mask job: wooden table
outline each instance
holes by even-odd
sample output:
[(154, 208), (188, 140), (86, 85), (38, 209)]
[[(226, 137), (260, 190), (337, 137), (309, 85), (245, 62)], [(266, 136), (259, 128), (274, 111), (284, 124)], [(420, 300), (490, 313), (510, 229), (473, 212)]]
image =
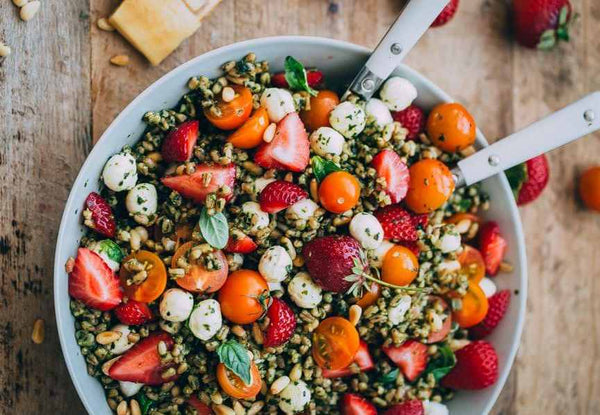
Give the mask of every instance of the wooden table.
[[(62, 209), (72, 183), (95, 138), (99, 137), (118, 112), (155, 79), (183, 62), (208, 50), (243, 39), (282, 34), (309, 34), (348, 40), (373, 48), (400, 10), (400, 0), (270, 0), (224, 0), (204, 23), (201, 30), (158, 67), (151, 67), (118, 34), (99, 31), (94, 22), (109, 13), (119, 1), (113, 0), (66, 0), (58, 2), (42, 0), (42, 10), (29, 24), (18, 20), (18, 10), (7, 0), (0, 5), (0, 38), (12, 47), (13, 54), (0, 63), (0, 339), (0, 414), (84, 414), (62, 359), (53, 316), (52, 273), (54, 246)], [(600, 216), (584, 211), (575, 199), (576, 178), (585, 166), (600, 162), (600, 135), (592, 136), (549, 155), (552, 173), (549, 187), (538, 202), (521, 210), (527, 236), (530, 278), (527, 320), (518, 359), (494, 414), (600, 414), (600, 270)], [(596, 0), (571, 0), (580, 16), (573, 30), (573, 41), (550, 53), (528, 51), (510, 41), (507, 2), (500, 0), (463, 0), (457, 18), (446, 27), (429, 31), (407, 60), (470, 109), (488, 138), (501, 137), (595, 89), (600, 89), (600, 2)], [(37, 346), (31, 340), (32, 324), (37, 317), (46, 321), (46, 340)], [(133, 61), (129, 67), (115, 67), (108, 62), (111, 55), (128, 53)]]

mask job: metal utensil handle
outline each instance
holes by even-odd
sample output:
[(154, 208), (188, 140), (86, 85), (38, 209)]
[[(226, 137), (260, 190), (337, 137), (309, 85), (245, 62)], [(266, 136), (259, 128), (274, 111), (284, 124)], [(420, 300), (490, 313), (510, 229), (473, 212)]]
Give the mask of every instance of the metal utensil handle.
[(348, 89), (368, 100), (399, 64), (416, 43), (450, 0), (413, 0), (408, 2), (396, 20), (370, 56), (365, 65), (357, 75)]
[(600, 91), (597, 91), (538, 121), (533, 123), (521, 130), (506, 137), (462, 160), (458, 164), (458, 169), (452, 170), (457, 180), (457, 186), (464, 184), (469, 185), (478, 182), (543, 153), (547, 152), (600, 129)]

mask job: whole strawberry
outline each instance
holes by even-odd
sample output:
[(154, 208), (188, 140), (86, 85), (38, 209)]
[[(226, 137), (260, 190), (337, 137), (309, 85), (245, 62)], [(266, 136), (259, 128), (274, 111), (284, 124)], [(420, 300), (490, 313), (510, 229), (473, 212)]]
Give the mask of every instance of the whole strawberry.
[(147, 304), (139, 302), (130, 299), (127, 303), (123, 303), (116, 307), (114, 311), (117, 318), (121, 323), (128, 325), (141, 325), (151, 320), (153, 316)]
[(445, 7), (431, 25), (431, 27), (438, 27), (444, 25), (453, 18), (458, 8), (459, 0), (451, 0)]
[(510, 290), (504, 290), (495, 294), (488, 299), (489, 306), (488, 311), (484, 320), (475, 326), (469, 329), (469, 333), (473, 339), (481, 339), (488, 336), (493, 331), (503, 318), (507, 310), (510, 303)]
[(85, 209), (83, 213), (86, 225), (100, 234), (110, 238), (115, 237), (116, 223), (112, 210), (109, 204), (96, 192), (91, 192), (87, 197), (85, 201)]
[(572, 7), (569, 0), (513, 0), (513, 15), (515, 35), (518, 42), (524, 46), (531, 48), (536, 48), (546, 50), (553, 48), (560, 40), (569, 41), (568, 27), (572, 19)]
[(383, 415), (424, 415), (425, 411), (423, 403), (417, 399), (412, 399), (399, 404), (394, 405), (390, 407), (390, 408), (383, 412)]
[(267, 316), (269, 319), (269, 323), (264, 336), (264, 347), (277, 347), (287, 342), (294, 332), (296, 325), (296, 319), (293, 311), (284, 301), (278, 298), (274, 297), (270, 306), (267, 312)]
[(414, 215), (405, 210), (399, 205), (389, 205), (377, 210), (374, 214), (381, 224), (384, 231), (385, 238), (400, 242), (414, 242), (418, 240), (417, 226), (426, 226), (429, 218), (425, 215)]
[(407, 137), (409, 140), (413, 140), (417, 138), (419, 134), (423, 132), (425, 128), (426, 118), (423, 110), (419, 107), (415, 105), (410, 105), (409, 107), (401, 111), (393, 111), (392, 116), (395, 121), (399, 122), (402, 126), (408, 130)]
[(524, 163), (517, 165), (506, 171), (506, 175), (514, 194), (518, 205), (524, 205), (538, 198), (547, 185), (549, 178), (549, 172), (548, 161), (545, 155), (541, 155), (533, 158)]
[(479, 340), (471, 343), (455, 352), (456, 362), (455, 366), (441, 381), (442, 386), (453, 389), (466, 390), (475, 390), (485, 388), (495, 383), (498, 377), (498, 357), (493, 347), (488, 342)]

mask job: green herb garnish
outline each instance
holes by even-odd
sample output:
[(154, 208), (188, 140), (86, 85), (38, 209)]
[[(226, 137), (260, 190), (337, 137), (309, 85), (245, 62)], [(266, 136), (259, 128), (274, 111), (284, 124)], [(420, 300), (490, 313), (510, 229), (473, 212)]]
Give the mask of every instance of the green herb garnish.
[(523, 185), (528, 179), (528, 174), (527, 170), (526, 163), (521, 163), (505, 171), (505, 174), (508, 180), (516, 201), (518, 198), (519, 192)]
[(379, 379), (379, 383), (380, 382), (385, 385), (390, 385), (395, 383), (397, 378), (399, 374), (399, 369), (397, 368), (387, 373), (382, 375)]
[(325, 177), (331, 173), (343, 170), (337, 164), (320, 156), (313, 156), (311, 159), (311, 164), (313, 171), (313, 173), (316, 178), (318, 182), (321, 182)]
[(315, 96), (319, 93), (309, 86), (308, 83), (306, 71), (304, 67), (301, 63), (291, 56), (287, 56), (285, 60), (284, 66), (285, 70), (285, 78), (291, 90), (300, 91), (304, 91), (308, 92), (311, 96)]
[(219, 211), (211, 216), (205, 206), (202, 210), (199, 220), (199, 225), (201, 233), (205, 240), (213, 247), (220, 250), (226, 246), (229, 238), (229, 229), (227, 220), (224, 214)]
[(250, 385), (252, 383), (251, 372), (251, 361), (247, 349), (237, 342), (232, 339), (221, 344), (216, 350), (221, 363), (222, 363), (242, 380), (246, 385)]
[(432, 373), (437, 383), (439, 381), (451, 371), (454, 367), (456, 363), (456, 358), (453, 352), (448, 345), (445, 345), (438, 348), (440, 356), (430, 361), (426, 368), (424, 372), (424, 376), (430, 373)]
[(140, 406), (141, 411), (142, 415), (146, 415), (147, 414), (154, 403), (155, 402), (150, 399), (144, 394), (140, 394), (137, 396), (137, 400)]

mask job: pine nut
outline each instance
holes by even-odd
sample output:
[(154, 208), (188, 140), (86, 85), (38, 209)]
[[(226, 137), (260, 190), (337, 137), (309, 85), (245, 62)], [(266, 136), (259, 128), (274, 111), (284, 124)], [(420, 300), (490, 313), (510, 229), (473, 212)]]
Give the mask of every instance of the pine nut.
[(349, 309), (349, 321), (355, 326), (358, 324), (362, 315), (362, 308), (354, 303)]
[(141, 409), (137, 400), (133, 399), (130, 401), (131, 415), (140, 415), (142, 414)]
[(32, 19), (37, 13), (39, 10), (41, 5), (40, 1), (35, 0), (27, 3), (20, 9), (20, 18), (24, 21), (28, 21)]
[(132, 249), (132, 250), (136, 251), (140, 249), (141, 245), (141, 237), (136, 228), (130, 232), (130, 245)]
[(264, 406), (264, 402), (263, 401), (260, 401), (256, 402), (248, 409), (247, 414), (248, 415), (256, 415), (260, 413)]
[(106, 18), (105, 19), (104, 17), (97, 20), (97, 25), (99, 29), (110, 32), (115, 31), (115, 29)]
[(96, 342), (102, 345), (107, 345), (112, 343), (118, 340), (122, 335), (122, 333), (117, 331), (107, 331), (99, 333), (96, 337)]
[(470, 341), (466, 339), (452, 339), (449, 344), (449, 346), (452, 351), (456, 351), (470, 344)]
[(143, 242), (147, 241), (149, 236), (146, 228), (142, 226), (139, 226), (134, 229), (134, 231), (140, 236), (141, 242)]
[(121, 401), (117, 407), (117, 415), (127, 415), (129, 411), (128, 410), (127, 403), (124, 399), (123, 401)]
[(505, 273), (509, 273), (513, 271), (514, 267), (509, 263), (505, 261), (502, 261), (500, 264), (499, 268), (500, 272)]
[(233, 405), (233, 409), (236, 415), (245, 415), (246, 412), (244, 408), (239, 402), (240, 401), (235, 401)]
[(5, 57), (11, 54), (11, 48), (8, 46), (0, 42), (0, 57)]
[(302, 366), (300, 363), (296, 363), (298, 364), (295, 364), (290, 372), (289, 376), (290, 380), (295, 382), (296, 381), (300, 380), (302, 375)]
[(235, 92), (233, 88), (229, 87), (225, 87), (222, 91), (222, 100), (225, 102), (230, 102), (234, 100), (235, 98)]
[(109, 376), (109, 371), (111, 367), (120, 357), (121, 356), (118, 356), (114, 358), (107, 361), (103, 364), (101, 369), (103, 373), (107, 376)]
[(252, 327), (252, 331), (253, 337), (256, 343), (260, 345), (264, 344), (264, 338), (263, 333), (259, 325), (255, 322)]
[(231, 332), (236, 336), (241, 338), (245, 338), (246, 336), (246, 332), (243, 327), (239, 325), (236, 325), (231, 328)]
[(219, 404), (221, 405), (215, 405), (214, 404), (213, 409), (216, 415), (236, 415), (234, 410), (231, 408), (225, 405)]
[(32, 336), (32, 340), (35, 344), (39, 344), (43, 343), (45, 335), (45, 324), (43, 319), (39, 318), (35, 320), (33, 327)]
[(272, 383), (270, 389), (270, 393), (274, 395), (277, 395), (283, 391), (290, 383), (290, 378), (287, 376), (282, 376), (276, 380)]
[(266, 129), (263, 135), (263, 140), (268, 143), (269, 143), (273, 140), (275, 133), (276, 128), (276, 124), (275, 123), (271, 123)]
[(129, 64), (129, 57), (126, 55), (116, 55), (110, 58), (110, 62), (114, 65), (119, 66), (125, 66)]
[(223, 398), (219, 391), (215, 391), (210, 397), (212, 402), (218, 405), (222, 404), (223, 402)]
[(310, 184), (310, 191), (311, 199), (317, 203), (319, 203), (318, 186), (317, 180), (314, 178), (312, 178)]
[(13, 0), (13, 4), (18, 7), (20, 8), (26, 5), (28, 1), (29, 0)]
[(472, 223), (470, 219), (463, 219), (456, 224), (456, 229), (460, 234), (464, 234), (468, 232), (470, 228)]

